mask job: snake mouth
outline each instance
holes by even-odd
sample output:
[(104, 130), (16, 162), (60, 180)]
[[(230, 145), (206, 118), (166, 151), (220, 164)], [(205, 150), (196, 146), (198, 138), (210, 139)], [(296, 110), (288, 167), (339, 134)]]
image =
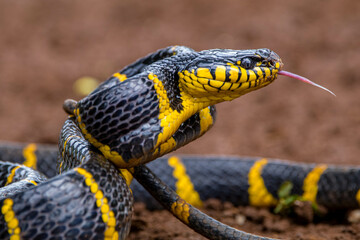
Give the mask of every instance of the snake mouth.
[[(191, 96), (195, 101), (209, 101), (213, 103), (232, 100), (240, 96), (271, 84), (277, 77), (278, 69), (270, 67), (265, 68), (259, 67), (255, 67), (254, 69), (241, 71), (245, 74), (236, 76), (238, 81), (230, 81), (225, 78), (225, 73), (223, 78), (214, 78), (209, 70), (206, 77), (205, 73), (204, 76), (195, 71), (193, 73), (186, 71), (179, 74), (179, 80), (182, 90)], [(260, 68), (265, 69), (261, 72)], [(220, 76), (215, 73), (214, 76)], [(241, 73), (240, 69), (237, 73)]]

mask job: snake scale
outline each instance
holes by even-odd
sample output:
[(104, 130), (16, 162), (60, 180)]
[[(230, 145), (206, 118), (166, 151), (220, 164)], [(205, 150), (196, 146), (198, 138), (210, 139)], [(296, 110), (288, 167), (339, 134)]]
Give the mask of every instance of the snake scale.
[(58, 148), (44, 145), (4, 143), (0, 145), (0, 208), (0, 239), (124, 239), (129, 234), (134, 201), (144, 201), (149, 208), (157, 207), (151, 195), (185, 224), (206, 237), (213, 239), (270, 239), (243, 232), (225, 225), (209, 217), (193, 206), (201, 206), (204, 200), (215, 197), (223, 201), (229, 201), (236, 205), (249, 204), (256, 206), (274, 206), (278, 201), (277, 192), (284, 181), (293, 182), (292, 194), (299, 194), (305, 199), (332, 209), (355, 208), (359, 206), (360, 196), (360, 169), (352, 167), (339, 168), (325, 165), (296, 164), (272, 159), (259, 158), (175, 156), (168, 158), (162, 156), (200, 137), (214, 125), (216, 116), (215, 104), (231, 100), (272, 83), (280, 75), (294, 76), (282, 70), (283, 64), (279, 56), (269, 49), (242, 50), (214, 49), (197, 52), (184, 46), (171, 46), (157, 51), (134, 62), (112, 76), (86, 97), (78, 102), (66, 100), (63, 107), (69, 115), (61, 131)]

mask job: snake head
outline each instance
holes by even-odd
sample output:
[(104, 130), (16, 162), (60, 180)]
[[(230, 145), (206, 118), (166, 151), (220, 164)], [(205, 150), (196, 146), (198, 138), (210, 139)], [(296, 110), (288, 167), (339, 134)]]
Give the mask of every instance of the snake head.
[(231, 100), (249, 92), (266, 86), (272, 82), (277, 78), (277, 74), (283, 66), (281, 59), (276, 53), (268, 49), (241, 50), (219, 49), (212, 49), (199, 52), (199, 56), (178, 73), (182, 90), (186, 92), (194, 98), (212, 100), (216, 102), (227, 100)]

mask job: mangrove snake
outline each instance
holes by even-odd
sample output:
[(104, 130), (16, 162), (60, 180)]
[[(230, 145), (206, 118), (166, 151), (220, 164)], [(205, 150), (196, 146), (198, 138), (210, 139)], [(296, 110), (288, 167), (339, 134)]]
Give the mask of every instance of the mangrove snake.
[[(206, 237), (213, 239), (268, 239), (243, 232), (225, 225), (209, 217), (191, 205), (201, 206), (203, 200), (214, 197), (237, 204), (249, 204), (257, 206), (274, 206), (278, 201), (277, 192), (284, 181), (291, 181), (294, 186), (291, 193), (300, 195), (306, 200), (318, 203), (328, 208), (357, 208), (360, 200), (359, 187), (359, 169), (297, 164), (262, 158), (210, 157), (174, 157), (166, 158), (160, 157), (198, 138), (211, 128), (215, 121), (215, 103), (232, 100), (242, 95), (270, 84), (281, 74), (307, 82), (309, 80), (282, 70), (283, 65), (278, 55), (268, 49), (246, 50), (234, 50), (216, 49), (197, 52), (187, 47), (175, 46), (159, 50), (137, 61), (114, 74), (80, 102), (65, 100), (64, 109), (69, 115), (61, 131), (58, 149), (51, 146), (31, 144), (27, 145), (4, 143), (0, 146), (0, 186), (0, 239), (125, 239), (130, 229), (134, 191), (135, 200), (145, 201), (150, 208), (155, 205), (148, 192), (185, 224)], [(132, 183), (132, 193), (129, 187), (133, 176), (146, 190), (137, 183)], [(159, 174), (170, 187), (155, 176)]]

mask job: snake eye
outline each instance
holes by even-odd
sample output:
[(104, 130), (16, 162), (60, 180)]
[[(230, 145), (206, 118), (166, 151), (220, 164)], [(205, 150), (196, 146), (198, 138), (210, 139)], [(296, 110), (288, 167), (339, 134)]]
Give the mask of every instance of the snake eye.
[(261, 62), (260, 61), (260, 66), (263, 67), (267, 67), (271, 66), (271, 62), (265, 60)]
[(253, 59), (247, 58), (243, 58), (241, 61), (240, 66), (246, 69), (250, 69), (254, 67), (255, 66), (255, 62), (253, 61), (251, 60)]

